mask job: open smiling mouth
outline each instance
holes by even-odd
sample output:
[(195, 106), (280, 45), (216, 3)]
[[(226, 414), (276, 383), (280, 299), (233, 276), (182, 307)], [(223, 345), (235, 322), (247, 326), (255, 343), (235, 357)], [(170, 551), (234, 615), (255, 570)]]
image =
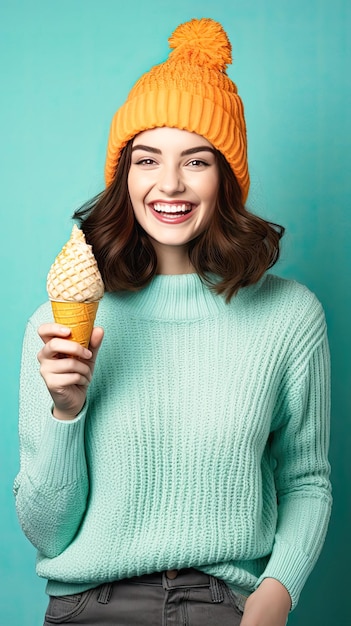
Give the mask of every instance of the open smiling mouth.
[(192, 211), (193, 207), (190, 203), (175, 203), (171, 204), (165, 203), (156, 203), (151, 205), (154, 211), (161, 216), (177, 217), (184, 216), (188, 214)]

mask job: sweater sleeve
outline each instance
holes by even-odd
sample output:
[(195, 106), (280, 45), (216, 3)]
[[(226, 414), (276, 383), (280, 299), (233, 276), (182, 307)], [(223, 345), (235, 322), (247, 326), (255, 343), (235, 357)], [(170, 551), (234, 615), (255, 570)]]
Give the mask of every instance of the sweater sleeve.
[(278, 504), (278, 519), (273, 550), (265, 570), (257, 583), (257, 587), (264, 578), (271, 577), (280, 581), (288, 589), (292, 602), (292, 609), (296, 606), (301, 590), (317, 560), (325, 539), (331, 508), (331, 489), (329, 479), (330, 470), (328, 460), (330, 400), (330, 361), (324, 314), (318, 301), (314, 298), (305, 318), (291, 341), (291, 361), (287, 368), (285, 385), (280, 397), (277, 426), (272, 436), (272, 450), (275, 466), (275, 476)]
[(76, 534), (84, 514), (88, 492), (88, 478), (84, 447), (84, 434), (85, 410), (74, 420), (67, 422), (56, 420), (52, 415), (52, 399), (40, 374), (37, 354), (42, 344), (36, 330), (36, 325), (42, 322), (35, 314), (27, 326), (23, 345), (20, 384), (20, 409), (19, 426), (20, 448), (20, 470), (14, 482), (14, 490), (18, 517), (24, 532), (33, 545), (45, 556), (54, 557), (61, 553), (70, 543)]

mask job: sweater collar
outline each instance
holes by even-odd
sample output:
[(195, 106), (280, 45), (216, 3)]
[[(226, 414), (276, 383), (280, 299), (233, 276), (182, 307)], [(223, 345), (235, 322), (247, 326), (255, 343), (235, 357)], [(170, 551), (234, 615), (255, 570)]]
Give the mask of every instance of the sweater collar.
[[(128, 309), (128, 316), (148, 319), (155, 319), (171, 321), (187, 321), (206, 318), (215, 317), (226, 311), (228, 306), (223, 295), (218, 295), (195, 273), (176, 275), (156, 275), (148, 285), (139, 292), (118, 292), (111, 296), (118, 299), (120, 306)], [(255, 285), (241, 289), (232, 301), (239, 301), (249, 291), (255, 290), (262, 279)]]

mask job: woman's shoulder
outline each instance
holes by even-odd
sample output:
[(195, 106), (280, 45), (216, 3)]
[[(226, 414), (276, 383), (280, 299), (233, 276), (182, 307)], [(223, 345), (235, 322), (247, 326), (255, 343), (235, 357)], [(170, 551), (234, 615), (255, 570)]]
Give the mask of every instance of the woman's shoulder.
[(261, 295), (266, 297), (279, 299), (290, 304), (309, 306), (320, 304), (319, 300), (315, 293), (305, 285), (293, 279), (284, 278), (274, 274), (269, 273), (265, 275), (264, 279), (261, 283)]
[(268, 273), (260, 280), (254, 293), (254, 309), (257, 315), (262, 319), (274, 319), (276, 323), (283, 325), (305, 325), (316, 324), (317, 326), (325, 324), (323, 307), (315, 293), (305, 285), (295, 280), (286, 278)]

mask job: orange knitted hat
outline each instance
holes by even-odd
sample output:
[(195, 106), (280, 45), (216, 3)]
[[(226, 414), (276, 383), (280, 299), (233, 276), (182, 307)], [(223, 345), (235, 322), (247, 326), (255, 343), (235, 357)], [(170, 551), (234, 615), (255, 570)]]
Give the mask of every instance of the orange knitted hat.
[(196, 133), (204, 137), (225, 156), (233, 171), (241, 188), (244, 203), (247, 198), (249, 187), (246, 128), (242, 101), (238, 95), (236, 86), (226, 74), (227, 65), (232, 62), (231, 45), (225, 32), (219, 23), (211, 19), (192, 19), (177, 27), (169, 41), (172, 51), (165, 62), (155, 66), (138, 80), (132, 89), (126, 101), (115, 114), (112, 121), (108, 143), (105, 171), (105, 178), (107, 186), (112, 182), (121, 151), (128, 141), (140, 132), (157, 127), (174, 127)]

